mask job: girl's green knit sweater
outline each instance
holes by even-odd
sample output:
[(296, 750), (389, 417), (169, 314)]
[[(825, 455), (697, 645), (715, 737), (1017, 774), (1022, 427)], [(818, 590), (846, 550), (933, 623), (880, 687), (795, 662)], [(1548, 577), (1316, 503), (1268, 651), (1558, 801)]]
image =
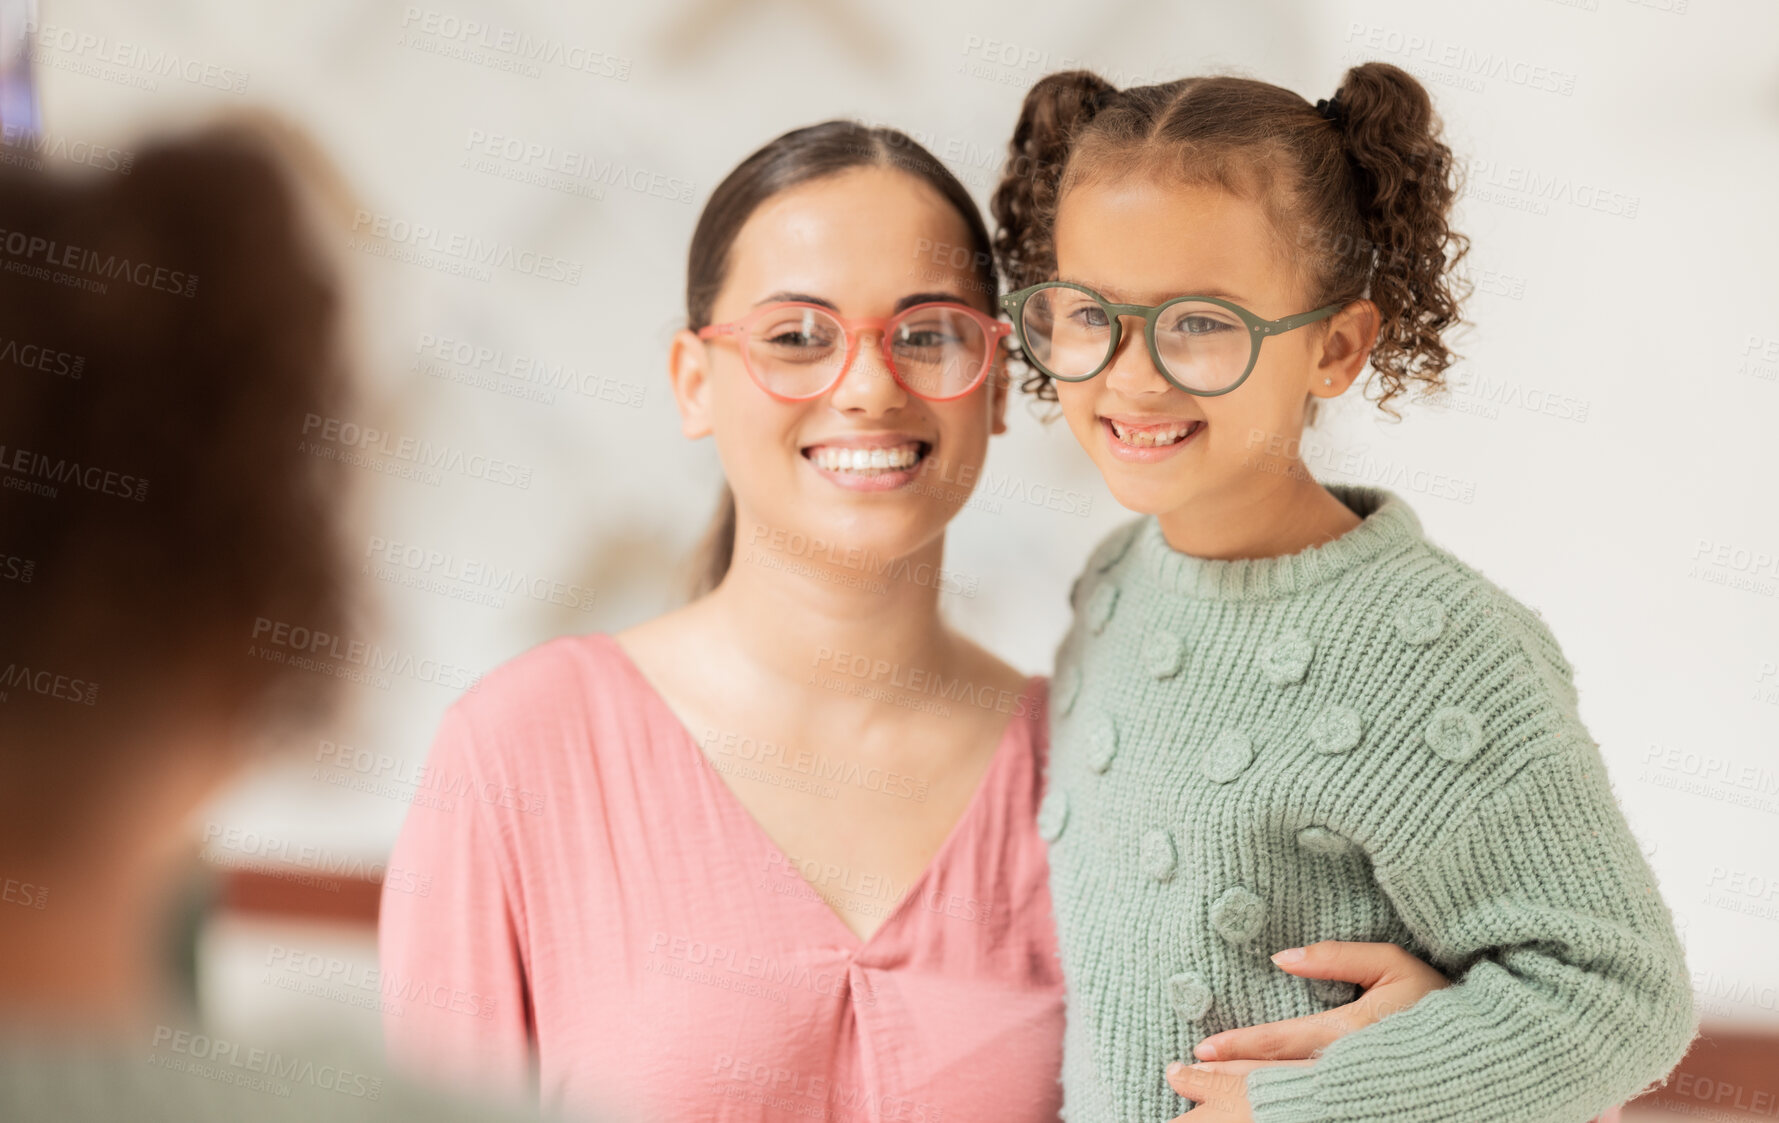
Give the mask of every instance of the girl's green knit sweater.
[(1269, 962), (1272, 952), (1321, 940), (1395, 942), (1441, 968), (1456, 984), (1331, 1045), (1311, 1068), (1274, 1067), (1247, 1079), (1258, 1123), (1584, 1121), (1666, 1075), (1695, 1033), (1689, 982), (1671, 915), (1613, 797), (1599, 751), (1578, 719), (1570, 669), (1541, 619), (1423, 537), (1416, 516), (1397, 496), (1371, 488), (1330, 488), (1364, 521), (1335, 541), (1282, 558), (1206, 561), (1171, 549), (1153, 517), (1131, 521), (1101, 543), (1071, 595), (1077, 613), (1056, 662), (1051, 756), (1039, 828), (1050, 844), (1051, 883), (1069, 999), (1063, 1078), (1068, 1123), (1146, 1123), (1170, 1119), (1189, 1106), (1165, 1085), (1164, 1068), (1213, 1032), (1322, 1011), (1352, 999), (1354, 987), (1293, 978)]

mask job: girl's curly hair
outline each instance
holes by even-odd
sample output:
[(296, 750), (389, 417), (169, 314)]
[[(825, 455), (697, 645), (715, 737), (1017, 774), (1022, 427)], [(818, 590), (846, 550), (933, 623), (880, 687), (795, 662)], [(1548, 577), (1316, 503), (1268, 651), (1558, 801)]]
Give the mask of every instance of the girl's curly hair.
[[(1459, 171), (1427, 92), (1415, 78), (1394, 65), (1372, 62), (1349, 68), (1334, 97), (1317, 105), (1284, 88), (1243, 77), (1211, 76), (1120, 90), (1096, 74), (1080, 70), (1048, 75), (1030, 90), (1010, 144), (1010, 157), (993, 198), (996, 255), (1009, 284), (1016, 288), (1055, 277), (1053, 227), (1058, 201), (1072, 186), (1140, 172), (1161, 172), (1259, 199), (1287, 247), (1314, 306), (1368, 297), (1379, 309), (1382, 325), (1370, 356), (1380, 408), (1394, 415), (1390, 402), (1417, 383), (1428, 393), (1443, 386), (1443, 372), (1457, 359), (1442, 337), (1457, 324), (1468, 285), (1455, 273), (1469, 240), (1448, 225)], [(1047, 377), (1032, 369), (1023, 388), (1051, 401), (1056, 390)]]

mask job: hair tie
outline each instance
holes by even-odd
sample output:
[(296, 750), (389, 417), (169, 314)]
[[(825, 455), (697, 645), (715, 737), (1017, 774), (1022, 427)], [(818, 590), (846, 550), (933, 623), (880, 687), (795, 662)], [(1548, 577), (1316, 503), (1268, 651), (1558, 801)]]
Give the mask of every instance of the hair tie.
[(1338, 94), (1333, 98), (1319, 99), (1315, 105), (1315, 109), (1321, 116), (1339, 126), (1344, 125), (1344, 106), (1338, 103)]

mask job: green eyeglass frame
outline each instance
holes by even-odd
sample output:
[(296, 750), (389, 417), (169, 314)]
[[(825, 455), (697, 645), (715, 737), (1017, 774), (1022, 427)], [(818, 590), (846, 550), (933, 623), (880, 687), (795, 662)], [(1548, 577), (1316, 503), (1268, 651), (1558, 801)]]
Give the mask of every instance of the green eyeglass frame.
[[(1241, 386), (1257, 363), (1261, 342), (1270, 336), (1284, 333), (1331, 316), (1345, 307), (1343, 302), (1275, 320), (1266, 320), (1232, 302), (1216, 297), (1192, 295), (1177, 296), (1154, 306), (1114, 303), (1084, 285), (1063, 281), (1042, 282), (1003, 296), (1000, 305), (1009, 315), (1026, 361), (1053, 379), (1072, 383), (1090, 380), (1103, 371), (1117, 353), (1122, 337), (1124, 315), (1143, 318), (1145, 339), (1154, 367), (1169, 383), (1187, 393), (1207, 397), (1228, 394)], [(1185, 302), (1211, 303), (1232, 313), (1249, 328), (1251, 347), (1246, 369), (1229, 386), (1216, 390), (1198, 390), (1182, 384), (1170, 372), (1158, 349), (1154, 332), (1161, 313), (1169, 307)], [(1106, 313), (1111, 331), (1105, 358), (1091, 373), (1069, 376), (1056, 373), (1034, 357), (1034, 351), (1025, 334), (1024, 312), (1027, 301), (1041, 291), (1062, 288), (1075, 290), (1090, 296)]]

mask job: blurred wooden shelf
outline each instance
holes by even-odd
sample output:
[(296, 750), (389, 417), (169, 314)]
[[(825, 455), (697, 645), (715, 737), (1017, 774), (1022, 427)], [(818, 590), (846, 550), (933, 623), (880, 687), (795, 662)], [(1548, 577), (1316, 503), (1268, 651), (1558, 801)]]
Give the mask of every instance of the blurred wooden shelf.
[(373, 927), (377, 924), (381, 886), (380, 882), (361, 877), (324, 874), (293, 866), (287, 871), (262, 868), (222, 868), (214, 871), (219, 883), (215, 905), (218, 910), (238, 914), (282, 916), (300, 920), (357, 923)]

